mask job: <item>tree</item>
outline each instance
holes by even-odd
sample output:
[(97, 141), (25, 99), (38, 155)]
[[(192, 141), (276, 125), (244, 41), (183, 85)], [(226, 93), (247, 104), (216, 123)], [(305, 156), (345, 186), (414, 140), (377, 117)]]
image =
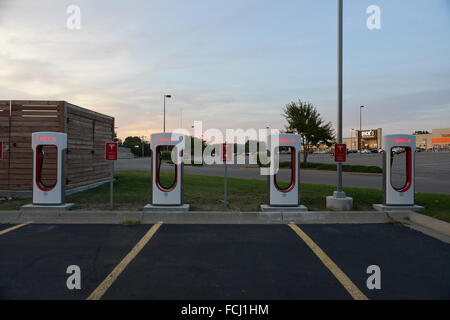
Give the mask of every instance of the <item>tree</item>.
[(308, 153), (311, 152), (313, 146), (319, 146), (321, 143), (331, 147), (334, 136), (331, 121), (325, 124), (319, 113), (314, 105), (308, 102), (303, 102), (299, 99), (298, 103), (294, 102), (287, 104), (283, 111), (283, 115), (288, 123), (286, 127), (286, 131), (292, 133), (299, 133), (302, 137), (302, 143), (304, 154), (304, 162), (307, 162)]
[(142, 152), (142, 146), (141, 144), (142, 142), (140, 138), (136, 136), (133, 137), (131, 136), (128, 137), (127, 136), (123, 142), (123, 147), (125, 147), (130, 148), (131, 152), (136, 156), (141, 156)]

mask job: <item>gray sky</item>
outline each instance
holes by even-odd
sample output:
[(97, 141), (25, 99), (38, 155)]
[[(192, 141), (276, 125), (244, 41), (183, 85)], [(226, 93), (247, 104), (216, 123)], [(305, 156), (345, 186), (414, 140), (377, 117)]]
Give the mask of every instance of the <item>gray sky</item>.
[[(167, 100), (167, 130), (178, 128), (182, 117), (183, 127), (190, 128), (194, 120), (202, 120), (205, 128), (283, 128), (285, 123), (280, 111), (285, 104), (300, 99), (314, 103), (325, 120), (336, 122), (337, 83), (336, 48), (337, 1), (196, 1), (42, 0), (38, 1), (0, 0), (0, 99), (65, 100), (115, 117), (119, 136), (145, 135), (162, 130), (163, 93), (172, 94), (174, 98)], [(421, 1), (393, 0), (388, 1), (344, 0), (344, 136), (350, 136), (349, 128), (359, 128), (359, 106), (364, 104), (363, 128), (383, 127), (383, 133), (410, 133), (415, 130), (450, 127), (450, 2), (446, 0)], [(381, 8), (381, 30), (368, 30), (366, 8), (374, 4)], [(66, 27), (68, 5), (78, 5), (81, 10), (81, 29), (71, 30)]]

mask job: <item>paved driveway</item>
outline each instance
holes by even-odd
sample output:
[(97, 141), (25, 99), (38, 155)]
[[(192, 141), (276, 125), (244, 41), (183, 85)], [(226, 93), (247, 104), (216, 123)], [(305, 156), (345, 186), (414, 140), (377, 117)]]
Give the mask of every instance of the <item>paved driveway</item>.
[[(89, 297), (103, 299), (366, 299), (450, 299), (450, 245), (405, 227), (391, 224), (311, 225), (140, 225), (127, 227), (118, 225), (41, 225), (29, 224), (0, 235), (0, 299), (85, 299)], [(77, 265), (81, 271), (81, 289), (68, 290), (66, 282), (71, 273), (66, 273), (67, 266)], [(368, 266), (379, 266), (379, 289), (369, 289), (366, 282), (372, 274), (367, 272)], [(11, 226), (1, 225), (1, 231)]]

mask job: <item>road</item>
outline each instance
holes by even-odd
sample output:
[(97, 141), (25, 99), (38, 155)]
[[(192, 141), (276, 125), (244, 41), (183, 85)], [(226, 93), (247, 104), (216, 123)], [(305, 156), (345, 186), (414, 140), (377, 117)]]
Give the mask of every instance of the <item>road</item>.
[[(85, 299), (92, 296), (102, 299), (347, 299), (450, 299), (450, 245), (403, 226), (391, 224), (311, 225), (138, 225), (129, 227), (118, 225), (48, 225), (30, 224), (0, 235), (0, 299)], [(68, 289), (67, 280), (73, 272), (65, 272), (71, 264), (80, 267), (80, 289)], [(372, 265), (379, 267), (380, 289), (368, 289), (367, 280), (371, 274), (366, 271)], [(0, 231), (11, 227), (0, 224)]]
[[(415, 172), (416, 192), (429, 193), (450, 194), (450, 153), (416, 153), (416, 168)], [(373, 175), (349, 173), (343, 173), (343, 187), (356, 187), (382, 189), (382, 175)], [(300, 182), (308, 184), (313, 184), (336, 185), (337, 181), (336, 172), (301, 169), (301, 173)], [(228, 165), (228, 176), (237, 178), (256, 179), (266, 180), (267, 176), (261, 176), (259, 169), (254, 166), (245, 164), (239, 165)], [(115, 167), (117, 171), (150, 170), (150, 158), (137, 158), (135, 159), (119, 159), (116, 163)], [(349, 154), (347, 164), (364, 165), (374, 165), (382, 167), (382, 158), (381, 154)], [(185, 166), (184, 171), (188, 173), (213, 176), (223, 176), (224, 170), (222, 165), (206, 165), (202, 166)], [(312, 162), (333, 163), (333, 156), (326, 154), (309, 155), (308, 161)], [(279, 176), (281, 180), (289, 180), (289, 170), (282, 169)], [(394, 171), (394, 178), (399, 178), (402, 176), (399, 168)], [(285, 161), (289, 157), (286, 155), (281, 155), (280, 161)], [(163, 166), (163, 171), (169, 171), (173, 169), (169, 166)]]

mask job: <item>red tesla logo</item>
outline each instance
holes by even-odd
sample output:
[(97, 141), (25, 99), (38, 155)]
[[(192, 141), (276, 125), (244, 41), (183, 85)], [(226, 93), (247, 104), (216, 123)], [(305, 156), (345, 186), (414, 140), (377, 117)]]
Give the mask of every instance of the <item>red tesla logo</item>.
[(157, 141), (168, 142), (174, 142), (179, 141), (175, 138), (173, 139), (171, 138), (159, 138), (158, 136)]
[(37, 141), (55, 141), (57, 140), (56, 137), (37, 137)]
[(411, 141), (411, 139), (406, 139), (408, 140), (404, 139), (402, 139), (396, 138), (398, 139), (393, 138), (392, 141), (392, 142), (401, 143), (399, 142), (404, 143), (410, 143)]
[(290, 139), (281, 139), (280, 137), (279, 142), (283, 143), (284, 141), (284, 143), (291, 142), (295, 142), (295, 139), (294, 138)]

